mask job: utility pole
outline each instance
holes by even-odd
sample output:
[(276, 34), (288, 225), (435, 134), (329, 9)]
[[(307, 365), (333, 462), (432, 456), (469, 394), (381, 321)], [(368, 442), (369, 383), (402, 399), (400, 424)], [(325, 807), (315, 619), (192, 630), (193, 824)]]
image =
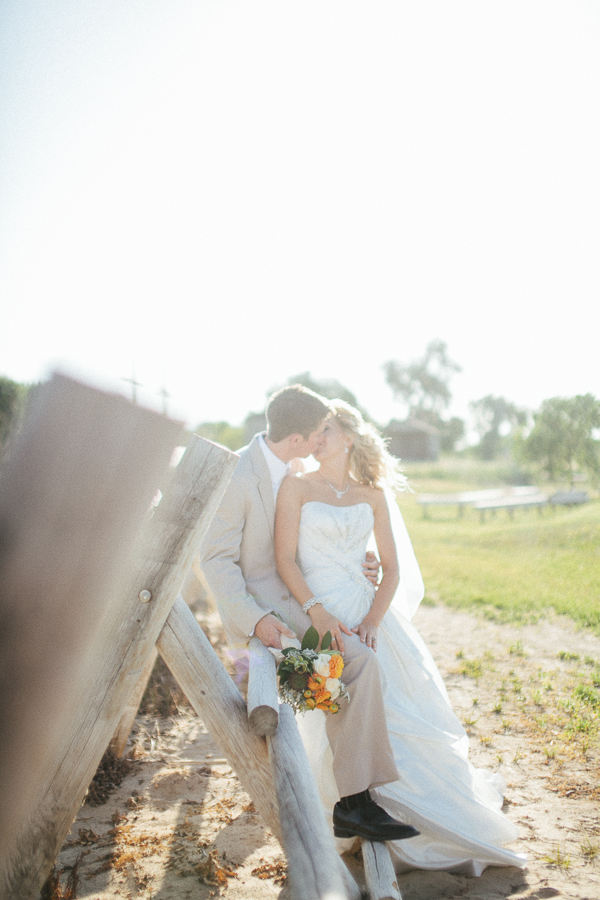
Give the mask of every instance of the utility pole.
[(167, 402), (171, 395), (168, 392), (164, 383), (161, 390), (156, 393), (163, 398), (163, 409), (162, 411), (165, 416), (168, 415), (168, 404)]
[(131, 378), (124, 378), (120, 379), (132, 385), (132, 401), (135, 406), (137, 403), (137, 388), (143, 385), (138, 382), (135, 377), (135, 372), (134, 370)]

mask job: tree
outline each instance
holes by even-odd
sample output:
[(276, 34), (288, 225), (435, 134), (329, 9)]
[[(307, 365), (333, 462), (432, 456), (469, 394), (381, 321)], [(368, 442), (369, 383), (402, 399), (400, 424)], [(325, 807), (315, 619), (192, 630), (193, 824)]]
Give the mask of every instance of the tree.
[(450, 381), (454, 374), (461, 371), (461, 367), (449, 358), (446, 342), (436, 339), (428, 343), (423, 357), (407, 365), (396, 361), (389, 361), (383, 365), (386, 381), (393, 391), (394, 398), (403, 402), (407, 406), (408, 417), (426, 422), (439, 430), (442, 449), (448, 452), (454, 450), (455, 444), (465, 434), (464, 421), (456, 416), (446, 422), (442, 416), (450, 404), (452, 397), (449, 386)]
[(23, 408), (28, 389), (26, 386), (13, 381), (5, 376), (0, 376), (0, 452), (7, 440), (12, 426), (17, 424), (18, 420)]
[(355, 395), (348, 389), (343, 386), (337, 379), (314, 379), (308, 371), (288, 379), (287, 385), (300, 384), (328, 399), (341, 399), (353, 406), (358, 407), (358, 402)]
[(538, 462), (551, 480), (568, 476), (573, 486), (573, 475), (578, 468), (600, 479), (600, 440), (595, 436), (600, 426), (600, 401), (589, 393), (569, 398), (556, 397), (544, 401), (540, 409), (534, 416), (534, 427), (523, 443), (523, 451), (526, 458)]
[(506, 443), (506, 436), (512, 432), (516, 427), (525, 425), (527, 420), (527, 413), (505, 398), (488, 395), (478, 400), (470, 402), (469, 407), (475, 419), (475, 427), (481, 438), (476, 449), (481, 458), (491, 460), (497, 457)]
[(450, 419), (440, 422), (439, 428), (440, 432), (440, 447), (443, 452), (452, 453), (455, 449), (457, 442), (463, 438), (465, 434), (465, 422), (460, 418), (455, 416)]
[(435, 424), (441, 421), (441, 415), (450, 405), (452, 395), (449, 388), (449, 382), (454, 374), (461, 371), (461, 367), (449, 358), (446, 343), (438, 339), (429, 342), (422, 358), (406, 365), (396, 361), (388, 361), (384, 366), (385, 377), (394, 394), (394, 398), (402, 400), (408, 408), (409, 416)]
[(244, 427), (233, 426), (226, 422), (223, 421), (219, 422), (206, 422), (202, 423), (194, 430), (196, 434), (209, 440), (227, 447), (233, 450), (238, 450), (244, 445), (245, 431)]
[[(315, 379), (308, 371), (287, 379), (286, 386), (299, 384), (315, 392), (328, 400), (339, 399), (343, 400), (358, 409), (367, 421), (371, 421), (370, 417), (366, 411), (358, 402), (356, 396), (336, 379)], [(269, 393), (269, 395), (279, 388), (274, 388)]]

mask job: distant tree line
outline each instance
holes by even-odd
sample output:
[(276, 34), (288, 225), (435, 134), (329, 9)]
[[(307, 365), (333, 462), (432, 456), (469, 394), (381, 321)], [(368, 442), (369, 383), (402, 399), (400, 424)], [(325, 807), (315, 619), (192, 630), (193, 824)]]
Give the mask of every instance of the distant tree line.
[[(467, 428), (464, 419), (446, 414), (452, 399), (450, 383), (461, 368), (449, 355), (446, 343), (437, 339), (428, 344), (423, 355), (409, 363), (392, 360), (383, 365), (385, 379), (395, 398), (402, 404), (407, 419), (428, 424), (438, 431), (442, 451), (448, 453), (460, 452), (475, 455), (484, 460), (493, 460), (504, 457), (535, 464), (551, 481), (566, 479), (572, 481), (577, 472), (586, 473), (600, 484), (600, 401), (589, 393), (571, 398), (552, 398), (543, 402), (539, 410), (532, 413), (501, 396), (487, 395), (470, 403), (469, 408), (478, 440), (474, 446), (465, 446)], [(299, 383), (330, 399), (341, 398), (359, 408), (367, 420), (373, 420), (351, 391), (335, 379), (318, 379), (305, 372), (289, 378), (287, 384)], [(233, 429), (225, 423), (202, 423), (196, 432), (235, 449), (239, 449), (249, 438), (243, 428)], [(248, 421), (257, 419), (257, 414), (249, 414)], [(284, 385), (277, 385), (269, 389), (269, 393)]]
[[(408, 363), (392, 360), (383, 365), (384, 376), (396, 399), (402, 404), (407, 420), (426, 423), (438, 431), (442, 452), (475, 454), (486, 461), (506, 457), (533, 464), (552, 481), (568, 479), (572, 484), (577, 473), (586, 473), (600, 486), (600, 401), (590, 393), (569, 398), (556, 397), (545, 400), (539, 409), (532, 414), (501, 396), (487, 395), (470, 403), (469, 407), (478, 441), (475, 446), (465, 446), (466, 424), (461, 418), (446, 416), (452, 397), (449, 383), (461, 367), (449, 357), (446, 344), (439, 339), (428, 344), (422, 357)], [(23, 385), (0, 375), (0, 458), (3, 452), (10, 432), (18, 426), (31, 385)], [(335, 379), (315, 379), (308, 371), (289, 378), (287, 384), (300, 383), (329, 399), (340, 398), (359, 408), (368, 421), (373, 421), (352, 392)], [(201, 423), (195, 430), (200, 435), (237, 451), (250, 438), (244, 426), (234, 426), (225, 421)], [(260, 420), (260, 414), (250, 413), (247, 422)], [(284, 385), (277, 385), (269, 389), (269, 393)]]

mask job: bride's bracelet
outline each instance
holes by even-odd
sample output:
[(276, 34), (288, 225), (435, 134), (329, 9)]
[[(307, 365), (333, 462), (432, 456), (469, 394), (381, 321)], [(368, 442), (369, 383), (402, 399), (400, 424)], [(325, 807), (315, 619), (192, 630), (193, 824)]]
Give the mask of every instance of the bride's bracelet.
[(307, 602), (302, 605), (302, 609), (304, 613), (308, 613), (309, 610), (315, 605), (322, 602), (318, 599), (312, 596)]

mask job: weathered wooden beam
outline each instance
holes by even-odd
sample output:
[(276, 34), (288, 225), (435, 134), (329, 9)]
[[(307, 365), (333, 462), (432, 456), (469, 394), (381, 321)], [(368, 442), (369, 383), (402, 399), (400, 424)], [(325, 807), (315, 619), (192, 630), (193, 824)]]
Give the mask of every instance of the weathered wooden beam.
[(276, 663), (274, 656), (257, 637), (252, 637), (249, 643), (249, 666), (247, 699), (248, 719), (250, 728), (253, 733), (260, 736), (273, 736), (277, 728), (279, 716), (279, 704), (277, 686)]
[(386, 843), (361, 840), (365, 874), (370, 900), (402, 900), (398, 885), (397, 878), (389, 851)]
[[(79, 807), (95, 771), (154, 646), (182, 582), (224, 492), (237, 460), (236, 455), (194, 436), (174, 474), (168, 490), (147, 524), (126, 587), (119, 591), (118, 602), (112, 604), (88, 653), (87, 665), (72, 693), (76, 713), (69, 719), (50, 765), (46, 769), (40, 791), (27, 826), (17, 837), (9, 866), (8, 887), (3, 896), (16, 900), (34, 900)], [(136, 468), (138, 446), (134, 439), (127, 444), (128, 472)], [(93, 467), (87, 470), (87, 479), (95, 480), (97, 470)], [(110, 506), (114, 497), (104, 496), (104, 502)]]
[(292, 709), (283, 703), (280, 708), (278, 727), (274, 736), (268, 739), (270, 757), (280, 813), (282, 840), (288, 863), (288, 876), (293, 900), (330, 900), (337, 898), (349, 898), (359, 900), (361, 892), (335, 849), (332, 834), (325, 819), (321, 802), (310, 766), (298, 730)]
[(131, 695), (128, 699), (110, 744), (110, 748), (117, 757), (122, 757), (142, 699), (144, 694), (158, 655), (155, 647), (150, 653), (140, 672), (138, 680)]
[(28, 859), (18, 850), (18, 841), (37, 802), (66, 720), (77, 714), (74, 686), (80, 682), (104, 616), (118, 597), (132, 545), (181, 430), (181, 425), (61, 375), (55, 375), (32, 394), (20, 433), (14, 435), (0, 472), (0, 734), (0, 897), (7, 897), (12, 877)]
[(252, 797), (265, 823), (278, 838), (280, 837), (278, 812), (265, 739), (254, 735), (249, 729), (246, 705), (242, 697), (183, 598), (178, 596), (157, 641), (159, 653), (221, 750), (226, 755), (244, 787)]

